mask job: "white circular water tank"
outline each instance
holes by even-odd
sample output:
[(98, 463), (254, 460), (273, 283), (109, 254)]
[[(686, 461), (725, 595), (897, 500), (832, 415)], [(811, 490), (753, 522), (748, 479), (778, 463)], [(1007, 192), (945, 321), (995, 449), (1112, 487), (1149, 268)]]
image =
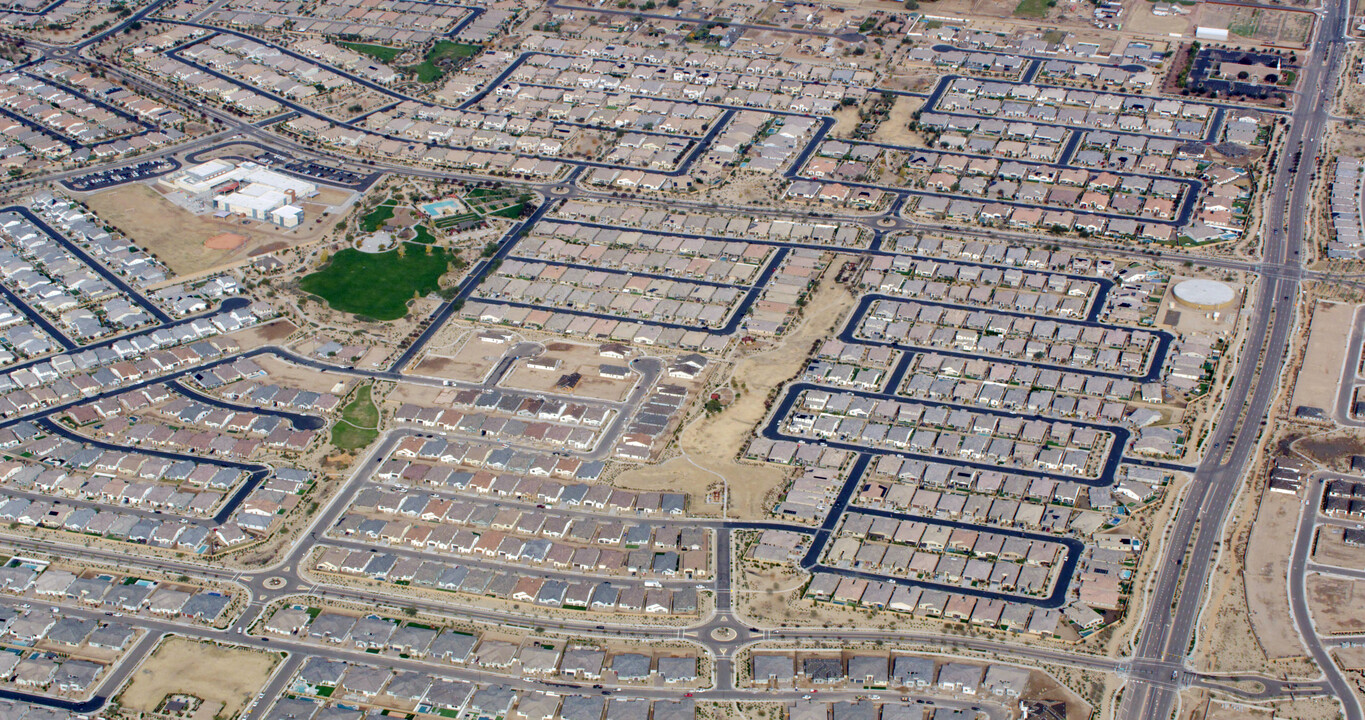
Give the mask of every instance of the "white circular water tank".
[(1227, 284), (1213, 280), (1201, 279), (1190, 279), (1178, 283), (1173, 290), (1176, 299), (1184, 304), (1203, 309), (1214, 309), (1223, 307), (1233, 302), (1236, 298), (1236, 292)]

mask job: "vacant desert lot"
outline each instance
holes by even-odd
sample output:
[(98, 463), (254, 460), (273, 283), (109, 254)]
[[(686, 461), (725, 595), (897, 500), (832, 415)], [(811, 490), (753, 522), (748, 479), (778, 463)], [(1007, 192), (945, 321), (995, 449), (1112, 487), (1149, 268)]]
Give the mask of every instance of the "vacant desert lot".
[(201, 642), (171, 635), (165, 639), (137, 671), (120, 697), (121, 704), (130, 710), (152, 713), (168, 694), (186, 693), (204, 700), (200, 710), (222, 707), (208, 716), (229, 720), (238, 716), (246, 704), (265, 683), (280, 660), (279, 655), (208, 642)]
[(1276, 493), (1266, 493), (1260, 502), (1246, 552), (1245, 587), (1249, 613), (1253, 628), (1267, 657), (1274, 659), (1301, 656), (1304, 652), (1292, 620), (1285, 591), (1289, 549), (1284, 539), (1291, 536), (1298, 516), (1299, 504), (1296, 498)]
[[(539, 358), (546, 360), (560, 360), (560, 367), (555, 370), (534, 369), (527, 366), (526, 361), (518, 361), (499, 384), (505, 387), (525, 389), (534, 392), (551, 392), (591, 399), (620, 401), (627, 397), (640, 379), (638, 374), (632, 372), (626, 379), (613, 379), (600, 376), (600, 366), (604, 364), (627, 366), (633, 357), (625, 359), (609, 359), (599, 355), (597, 346), (573, 343), (551, 342)], [(582, 378), (576, 386), (571, 389), (557, 387), (557, 382), (563, 375), (578, 372)]]
[[(835, 284), (833, 271), (827, 272), (812, 295), (804, 317), (792, 333), (772, 347), (738, 361), (731, 375), (735, 387), (741, 391), (739, 399), (721, 411), (685, 427), (679, 437), (678, 446), (686, 456), (663, 464), (630, 468), (615, 480), (617, 486), (640, 490), (675, 488), (694, 495), (715, 481), (725, 479), (729, 492), (729, 517), (741, 519), (766, 518), (769, 509), (768, 494), (784, 483), (788, 472), (779, 466), (737, 462), (736, 457), (746, 445), (754, 428), (767, 413), (765, 402), (770, 392), (800, 372), (808, 349), (816, 339), (828, 336), (853, 304), (853, 298), (844, 286)], [(838, 257), (830, 266), (837, 267), (844, 258)]]
[(1343, 528), (1334, 526), (1321, 526), (1318, 530), (1317, 542), (1314, 547), (1313, 560), (1320, 564), (1357, 570), (1365, 570), (1365, 554), (1358, 549), (1347, 546), (1344, 541)]
[(1313, 573), (1309, 575), (1306, 582), (1309, 607), (1319, 633), (1325, 635), (1365, 632), (1365, 619), (1360, 616), (1359, 610), (1365, 603), (1365, 582)]
[[(149, 186), (139, 183), (131, 183), (86, 196), (83, 200), (103, 219), (128, 235), (133, 242), (151, 252), (178, 275), (190, 275), (221, 266), (241, 262), (251, 257), (252, 253), (269, 245), (281, 243), (293, 245), (304, 239), (303, 232), (316, 232), (305, 226), (294, 232), (286, 232), (258, 222), (242, 225), (240, 219), (217, 219), (209, 215), (199, 216), (182, 209), (164, 198)], [(248, 240), (237, 249), (213, 249), (205, 247), (204, 242), (209, 238), (229, 232), (244, 236)], [(311, 216), (306, 224), (313, 225)]]
[(1342, 339), (1343, 328), (1352, 327), (1355, 306), (1338, 303), (1320, 302), (1314, 309), (1312, 329), (1303, 363), (1295, 383), (1293, 398), (1293, 407), (1314, 407), (1329, 411), (1334, 407), (1338, 380), (1340, 376), (1346, 347)]

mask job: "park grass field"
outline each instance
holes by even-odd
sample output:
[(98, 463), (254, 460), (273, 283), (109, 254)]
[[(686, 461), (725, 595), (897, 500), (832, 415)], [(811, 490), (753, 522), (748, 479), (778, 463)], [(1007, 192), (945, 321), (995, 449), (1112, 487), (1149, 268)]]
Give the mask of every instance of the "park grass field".
[(340, 418), (332, 428), (331, 444), (341, 450), (358, 450), (366, 447), (378, 437), (379, 412), (371, 397), (372, 385), (363, 385), (357, 388), (354, 399), (343, 408)]
[(481, 50), (480, 46), (446, 41), (437, 41), (428, 52), (424, 62), (406, 69), (413, 72), (419, 82), (428, 83), (434, 82), (444, 76), (445, 70), (437, 63), (444, 59), (456, 60), (471, 57)]
[(352, 42), (341, 42), (340, 45), (356, 52), (369, 56), (380, 62), (388, 64), (403, 53), (403, 49), (381, 45)]
[(423, 251), (414, 246), (403, 252), (364, 253), (352, 248), (339, 251), (319, 270), (302, 278), (299, 285), (302, 290), (322, 298), (334, 309), (379, 321), (397, 320), (407, 315), (409, 299), (438, 291), (439, 280), (449, 267), (451, 260), (450, 252), (443, 248), (428, 246)]
[(393, 218), (397, 202), (394, 198), (390, 198), (382, 203), (370, 212), (362, 217), (360, 222), (361, 228), (364, 232), (371, 233), (375, 232), (381, 228), (389, 220)]

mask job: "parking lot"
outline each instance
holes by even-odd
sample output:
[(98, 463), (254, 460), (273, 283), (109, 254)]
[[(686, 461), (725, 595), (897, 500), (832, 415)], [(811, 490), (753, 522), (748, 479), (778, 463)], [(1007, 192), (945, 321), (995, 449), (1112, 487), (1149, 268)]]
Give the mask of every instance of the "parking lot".
[(172, 158), (159, 158), (125, 166), (101, 170), (64, 181), (68, 188), (78, 191), (95, 191), (168, 173), (178, 169), (181, 165)]
[(375, 179), (375, 175), (365, 176), (353, 172), (308, 161), (298, 161), (273, 153), (264, 153), (256, 157), (256, 161), (280, 171), (326, 182), (330, 184), (362, 189), (369, 186)]

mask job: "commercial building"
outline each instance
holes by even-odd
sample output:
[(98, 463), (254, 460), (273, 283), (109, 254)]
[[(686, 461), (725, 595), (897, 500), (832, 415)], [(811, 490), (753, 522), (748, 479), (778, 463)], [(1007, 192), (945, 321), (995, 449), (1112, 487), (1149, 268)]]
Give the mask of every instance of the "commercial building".
[(168, 175), (160, 181), (163, 187), (197, 196), (214, 194), (214, 207), (221, 212), (240, 215), (287, 228), (299, 226), (303, 219), (303, 210), (295, 204), (301, 199), (315, 195), (318, 189), (316, 184), (280, 173), (251, 162), (233, 163), (219, 158)]

